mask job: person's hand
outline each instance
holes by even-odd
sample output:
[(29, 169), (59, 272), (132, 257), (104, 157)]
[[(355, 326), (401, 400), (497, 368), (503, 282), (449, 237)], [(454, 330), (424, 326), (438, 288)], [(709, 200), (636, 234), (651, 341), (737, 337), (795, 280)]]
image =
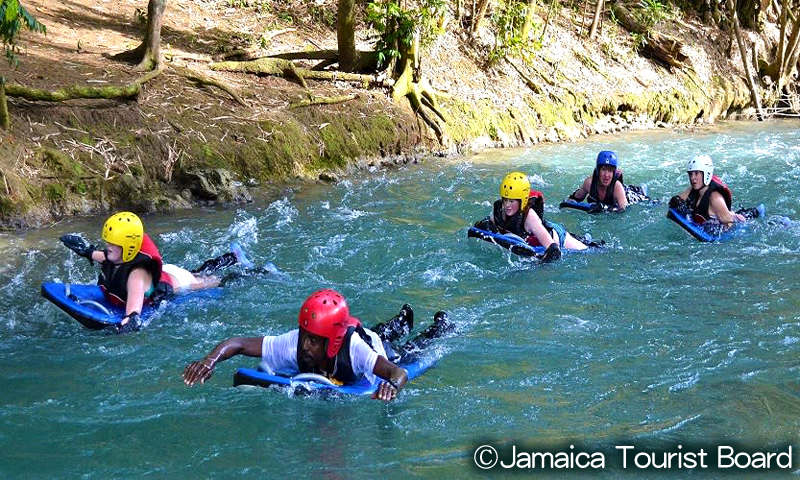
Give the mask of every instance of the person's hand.
[(186, 366), (182, 375), (185, 385), (192, 386), (199, 381), (202, 384), (213, 375), (215, 364), (212, 360), (206, 358), (201, 361), (195, 361)]
[(398, 389), (394, 386), (388, 382), (382, 382), (372, 396), (372, 399), (377, 399), (385, 401), (391, 401), (397, 397)]
[(734, 213), (732, 216), (736, 222), (746, 222), (747, 218), (743, 215), (738, 213)]
[(66, 234), (60, 237), (60, 239), (65, 246), (81, 256), (90, 260), (93, 252), (95, 251), (95, 246), (90, 244), (84, 239), (78, 235)]
[(128, 333), (140, 330), (142, 323), (140, 316), (138, 312), (133, 312), (130, 314), (125, 316), (120, 323), (116, 325), (117, 333), (121, 334)]
[(674, 209), (679, 209), (684, 203), (684, 201), (680, 196), (676, 195), (669, 200), (668, 207)]
[(561, 258), (561, 251), (557, 243), (553, 242), (548, 247), (544, 253), (540, 261), (544, 263), (552, 262)]
[(595, 213), (602, 213), (604, 210), (603, 205), (599, 202), (595, 203), (590, 204), (592, 205), (590, 209), (589, 208), (588, 213), (594, 214)]

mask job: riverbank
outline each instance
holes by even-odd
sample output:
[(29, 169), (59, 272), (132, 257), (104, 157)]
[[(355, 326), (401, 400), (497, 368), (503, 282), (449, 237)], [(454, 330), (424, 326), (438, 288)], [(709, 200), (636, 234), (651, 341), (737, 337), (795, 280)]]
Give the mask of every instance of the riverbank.
[[(336, 181), (356, 169), (413, 162), (432, 154), (454, 155), (489, 148), (572, 140), (597, 133), (713, 122), (731, 115), (749, 115), (750, 96), (740, 74), (739, 58), (719, 50), (727, 36), (690, 19), (676, 19), (658, 27), (684, 42), (687, 59), (685, 68), (669, 68), (637, 54), (630, 33), (608, 20), (595, 42), (575, 34), (579, 13), (565, 8), (549, 25), (541, 46), (525, 57), (487, 61), (494, 37), (486, 28), (473, 37), (446, 31), (428, 46), (422, 59), (425, 76), (438, 93), (443, 119), (441, 140), (416, 117), (406, 101), (392, 102), (387, 88), (368, 88), (353, 82), (308, 80), (306, 88), (291, 79), (210, 70), (209, 63), (236, 49), (260, 46), (262, 55), (336, 47), (335, 27), (325, 13), (335, 12), (335, 2), (320, 5), (320, 10), (267, 11), (253, 2), (235, 8), (216, 2), (169, 1), (161, 37), (166, 66), (162, 74), (145, 83), (136, 101), (88, 100), (48, 103), (10, 99), (11, 129), (0, 137), (0, 228), (37, 227), (67, 216), (130, 209), (141, 212), (168, 211), (200, 205), (248, 202), (256, 187), (279, 186), (284, 180)], [(98, 5), (83, 0), (57, 5), (35, 0), (25, 4), (49, 30), (46, 37), (25, 34), (18, 70), (1, 69), (9, 82), (51, 90), (73, 85), (118, 85), (133, 82), (141, 74), (104, 56), (135, 46), (142, 34), (136, 24), (138, 2), (109, 1)], [(245, 106), (217, 87), (192, 83), (185, 74), (186, 68), (214, 78), (240, 94)], [(325, 97), (343, 99), (335, 103), (304, 106), (300, 102)]]

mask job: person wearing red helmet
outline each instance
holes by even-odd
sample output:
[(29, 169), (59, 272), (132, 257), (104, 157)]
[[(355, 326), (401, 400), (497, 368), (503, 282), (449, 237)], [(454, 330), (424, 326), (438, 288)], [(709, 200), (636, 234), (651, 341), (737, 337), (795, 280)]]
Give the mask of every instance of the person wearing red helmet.
[[(364, 377), (374, 383), (379, 378), (383, 380), (371, 398), (387, 401), (394, 399), (407, 382), (407, 372), (388, 360), (383, 342), (393, 338), (382, 338), (374, 331), (364, 328), (358, 319), (351, 316), (346, 300), (337, 291), (326, 289), (314, 293), (308, 297), (301, 307), (298, 316), (298, 328), (281, 335), (245, 338), (237, 337), (224, 340), (200, 361), (193, 362), (186, 366), (182, 376), (187, 385), (202, 384), (212, 376), (216, 364), (237, 355), (242, 355), (261, 358), (261, 368), (270, 373), (315, 373), (320, 374), (341, 385), (353, 384)], [(413, 325), (413, 312), (406, 304), (398, 315), (389, 325), (381, 324), (375, 329), (395, 337), (408, 332)], [(439, 311), (434, 325), (416, 339), (408, 343), (409, 348), (417, 348), (425, 344), (425, 340), (439, 335), (452, 326), (444, 313)]]

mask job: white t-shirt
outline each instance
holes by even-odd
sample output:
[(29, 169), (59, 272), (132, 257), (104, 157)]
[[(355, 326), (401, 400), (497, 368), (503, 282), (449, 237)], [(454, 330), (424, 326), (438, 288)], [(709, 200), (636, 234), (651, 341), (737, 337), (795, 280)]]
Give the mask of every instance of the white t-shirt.
[[(299, 373), (299, 367), (297, 361), (297, 350), (299, 329), (295, 329), (289, 332), (276, 336), (265, 336), (262, 341), (261, 368), (269, 374), (281, 374), (293, 375)], [(387, 358), (382, 342), (376, 333), (365, 328), (366, 333), (371, 337), (374, 350), (354, 332), (350, 339), (350, 356), (353, 372), (358, 376), (363, 374), (370, 382), (374, 383), (376, 378), (373, 372), (375, 364), (379, 355)]]

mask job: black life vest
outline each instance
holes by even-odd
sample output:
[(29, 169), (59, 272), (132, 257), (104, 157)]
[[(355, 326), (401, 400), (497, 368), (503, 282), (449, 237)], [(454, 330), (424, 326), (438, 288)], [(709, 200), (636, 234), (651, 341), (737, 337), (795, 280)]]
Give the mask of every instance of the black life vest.
[[(138, 268), (145, 268), (150, 274), (154, 282), (153, 291), (160, 284), (171, 285), (171, 279), (167, 273), (162, 271), (162, 258), (157, 248), (148, 235), (144, 234), (141, 249), (132, 260), (118, 265), (106, 259), (101, 264), (101, 270), (98, 280), (98, 284), (106, 297), (115, 305), (124, 306), (127, 300), (127, 281), (132, 271)], [(149, 298), (145, 296), (145, 303), (149, 302)]]
[(700, 199), (699, 194), (697, 190), (691, 190), (688, 197), (692, 211), (693, 219), (696, 223), (701, 224), (709, 220), (710, 216), (709, 212), (710, 200), (712, 192), (719, 192), (722, 196), (729, 211), (732, 205), (732, 193), (728, 186), (717, 176), (713, 175), (706, 191)]
[(524, 223), (529, 210), (533, 210), (539, 217), (544, 222), (544, 198), (542, 192), (535, 190), (530, 190), (527, 208), (519, 211), (515, 215), (506, 218), (504, 211), (502, 199), (497, 200), (493, 205), (493, 217), (496, 225), (501, 231), (501, 233), (512, 233), (523, 238), (531, 235), (531, 233), (525, 231)]
[[(531, 232), (526, 232), (524, 224), (528, 211), (533, 210), (539, 217), (548, 233), (552, 236), (553, 232), (553, 228), (551, 224), (544, 219), (544, 198), (542, 192), (535, 190), (531, 190), (529, 196), (528, 204), (524, 211), (519, 211), (511, 217), (506, 217), (503, 206), (502, 199), (496, 201), (493, 205), (493, 217), (496, 225), (502, 234), (511, 233), (525, 239), (527, 243), (533, 246), (539, 246), (541, 245), (536, 236)], [(559, 241), (563, 243), (563, 237)]]
[[(353, 333), (357, 333), (366, 344), (375, 351), (372, 340), (358, 320), (353, 318), (356, 323), (352, 324), (348, 327), (343, 339), (341, 346), (335, 358), (333, 373), (327, 374), (327, 377), (336, 382), (345, 385), (349, 385), (358, 381), (363, 375), (356, 375), (352, 366), (352, 360), (350, 356), (350, 344)], [(298, 332), (297, 359), (297, 363), (302, 373), (315, 373), (320, 374), (324, 373), (313, 369), (305, 368), (300, 358), (302, 351), (300, 332)]]
[(613, 208), (618, 207), (614, 197), (615, 184), (618, 181), (622, 183), (623, 179), (622, 171), (620, 169), (616, 169), (614, 176), (610, 184), (606, 190), (606, 194), (604, 198), (600, 200), (599, 187), (599, 170), (595, 167), (592, 177), (588, 199), (589, 203), (600, 203), (608, 207)]

